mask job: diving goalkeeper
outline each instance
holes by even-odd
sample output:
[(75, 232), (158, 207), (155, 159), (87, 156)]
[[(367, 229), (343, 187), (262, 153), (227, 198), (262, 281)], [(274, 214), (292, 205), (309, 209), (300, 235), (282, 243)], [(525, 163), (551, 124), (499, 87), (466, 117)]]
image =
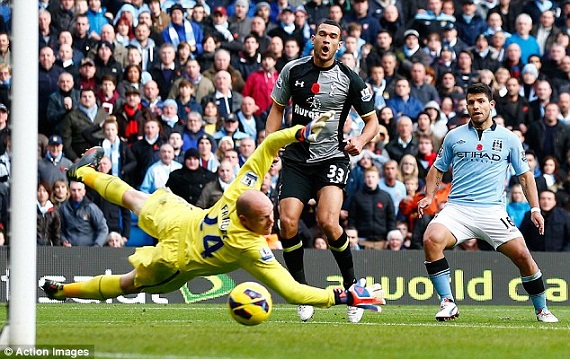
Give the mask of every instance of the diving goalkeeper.
[(331, 114), (326, 113), (304, 127), (299, 125), (273, 133), (267, 137), (243, 166), (235, 180), (224, 192), (223, 197), (210, 209), (202, 209), (191, 205), (166, 189), (159, 189), (151, 195), (137, 191), (117, 177), (99, 172), (95, 170), (104, 151), (101, 147), (94, 147), (87, 151), (79, 161), (70, 167), (68, 174), (69, 180), (82, 182), (95, 190), (106, 200), (129, 209), (139, 217), (139, 226), (150, 235), (158, 239), (158, 245), (138, 248), (128, 259), (134, 268), (131, 272), (121, 275), (101, 275), (84, 282), (65, 284), (49, 280), (40, 280), (40, 287), (50, 299), (78, 298), (104, 300), (122, 295), (142, 292), (149, 293), (163, 293), (175, 291), (195, 277), (226, 273), (242, 268), (290, 303), (310, 305), (327, 308), (333, 305), (344, 304), (380, 312), (379, 305), (386, 304), (379, 283), (365, 288), (365, 281), (361, 280), (346, 290), (342, 289), (326, 290), (298, 283), (276, 259), (268, 246), (264, 235), (270, 234), (274, 221), (272, 203), (259, 189), (263, 180), (280, 148), (296, 141), (315, 141)]

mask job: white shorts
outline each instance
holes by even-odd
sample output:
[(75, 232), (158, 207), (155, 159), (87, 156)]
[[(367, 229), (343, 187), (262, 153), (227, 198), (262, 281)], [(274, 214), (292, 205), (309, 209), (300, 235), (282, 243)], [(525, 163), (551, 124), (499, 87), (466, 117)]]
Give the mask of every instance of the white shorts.
[(443, 209), (430, 223), (437, 223), (443, 225), (453, 234), (457, 241), (456, 245), (473, 238), (484, 240), (496, 249), (502, 244), (516, 238), (523, 237), (520, 231), (509, 217), (504, 206), (500, 205), (485, 207), (478, 207), (453, 204), (448, 203)]

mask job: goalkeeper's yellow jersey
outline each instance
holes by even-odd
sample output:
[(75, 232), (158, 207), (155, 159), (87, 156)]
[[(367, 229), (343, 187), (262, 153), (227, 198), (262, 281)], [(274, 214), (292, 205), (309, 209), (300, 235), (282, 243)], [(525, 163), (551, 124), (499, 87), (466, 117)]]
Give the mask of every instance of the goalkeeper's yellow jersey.
[(334, 304), (334, 294), (332, 290), (326, 290), (299, 284), (275, 258), (264, 236), (254, 233), (243, 227), (235, 211), (236, 202), (240, 194), (250, 189), (260, 189), (263, 178), (268, 171), (279, 149), (294, 141), (296, 132), (302, 125), (276, 132), (267, 137), (243, 166), (232, 184), (225, 190), (222, 198), (210, 209), (201, 209), (187, 204), (180, 198), (165, 190), (156, 191), (143, 207), (139, 221), (141, 227), (160, 241), (157, 247), (142, 247), (129, 259), (137, 270), (136, 284), (150, 287), (145, 291), (152, 292), (150, 283), (158, 283), (161, 276), (154, 276), (153, 262), (168, 262), (180, 271), (173, 288), (166, 287), (173, 290), (194, 277), (224, 273), (242, 268), (258, 280), (277, 293), (290, 303), (329, 307)]

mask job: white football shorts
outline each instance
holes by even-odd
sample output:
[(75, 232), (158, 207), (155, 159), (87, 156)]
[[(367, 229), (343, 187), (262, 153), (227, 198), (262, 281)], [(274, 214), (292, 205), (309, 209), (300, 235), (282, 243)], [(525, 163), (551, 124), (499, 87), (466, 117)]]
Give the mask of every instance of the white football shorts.
[(503, 205), (498, 205), (487, 207), (482, 207), (470, 206), (447, 203), (431, 222), (440, 224), (448, 228), (457, 240), (456, 246), (469, 239), (475, 238), (483, 240), (490, 244), (496, 249), (502, 244), (516, 238), (523, 237), (520, 231), (509, 217)]

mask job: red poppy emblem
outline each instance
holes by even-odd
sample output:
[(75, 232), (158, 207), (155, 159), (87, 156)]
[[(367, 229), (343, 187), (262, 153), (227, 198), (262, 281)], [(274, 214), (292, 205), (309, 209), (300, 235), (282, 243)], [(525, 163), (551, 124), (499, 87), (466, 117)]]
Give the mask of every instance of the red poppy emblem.
[(311, 87), (311, 90), (313, 94), (318, 94), (320, 91), (320, 85), (318, 83), (314, 83)]
[(478, 145), (477, 143), (476, 150), (478, 151), (482, 151), (483, 149), (483, 145), (479, 143)]
[(378, 202), (377, 205), (378, 208), (383, 208), (384, 206), (382, 202)]

